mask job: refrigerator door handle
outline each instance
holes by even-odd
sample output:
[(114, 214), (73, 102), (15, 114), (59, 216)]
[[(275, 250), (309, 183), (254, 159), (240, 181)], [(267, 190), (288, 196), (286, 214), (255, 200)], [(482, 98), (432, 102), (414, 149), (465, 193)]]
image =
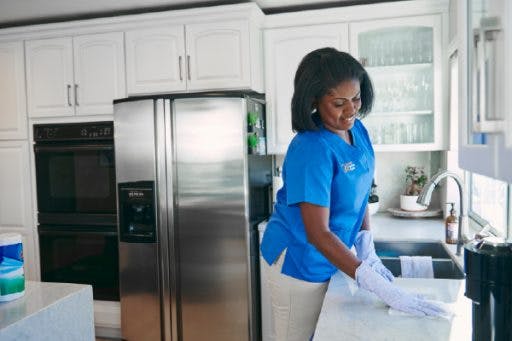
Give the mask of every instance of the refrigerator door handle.
[(176, 280), (173, 237), (174, 223), (173, 208), (174, 204), (173, 197), (172, 162), (173, 156), (171, 138), (172, 140), (172, 121), (170, 111), (171, 101), (167, 99), (160, 99), (156, 101), (156, 132), (157, 180), (159, 189), (157, 193), (158, 207), (158, 233), (160, 237), (160, 260), (162, 311), (163, 320), (162, 331), (165, 340), (178, 340), (178, 329), (175, 286)]

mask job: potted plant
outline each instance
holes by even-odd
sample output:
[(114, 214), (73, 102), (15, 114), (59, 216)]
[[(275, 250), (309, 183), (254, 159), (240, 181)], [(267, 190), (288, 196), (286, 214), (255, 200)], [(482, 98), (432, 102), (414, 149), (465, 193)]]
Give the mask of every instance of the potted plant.
[(400, 197), (400, 209), (408, 211), (422, 211), (427, 209), (427, 206), (421, 205), (416, 202), (419, 194), (428, 180), (423, 167), (409, 166), (405, 168), (406, 180), (406, 187), (404, 193)]

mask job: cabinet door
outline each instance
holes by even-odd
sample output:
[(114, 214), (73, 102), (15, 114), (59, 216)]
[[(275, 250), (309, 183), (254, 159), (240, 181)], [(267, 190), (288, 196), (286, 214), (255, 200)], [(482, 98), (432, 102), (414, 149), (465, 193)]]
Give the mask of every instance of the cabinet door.
[(306, 54), (316, 49), (324, 47), (333, 47), (339, 50), (348, 51), (348, 26), (344, 24), (334, 24), (303, 27), (294, 27), (268, 30), (264, 32), (265, 70), (265, 84), (267, 120), (267, 144), (268, 152), (272, 154), (284, 154), (294, 134), (291, 124), (291, 100), (293, 93), (293, 80), (299, 63)]
[(461, 168), (480, 174), (512, 183), (512, 136), (511, 132), (512, 124), (512, 116), (509, 109), (512, 103), (510, 92), (512, 88), (512, 68), (509, 62), (511, 58), (512, 46), (512, 30), (505, 23), (509, 22), (512, 15), (512, 3), (503, 0), (483, 1), (473, 0), (459, 4), (458, 10), (462, 12), (458, 30), (461, 36), (459, 43), (460, 64), (459, 99), (460, 106), (459, 115), (459, 163)]
[(76, 113), (82, 115), (105, 114), (113, 114), (113, 105), (112, 101), (117, 98), (122, 98), (126, 96), (125, 87), (124, 58), (124, 50), (123, 33), (108, 33), (102, 34), (78, 36), (73, 38), (74, 62), (74, 74), (75, 82), (73, 88), (75, 109)]
[(29, 148), (29, 143), (26, 141), (0, 141), (0, 233), (5, 232), (15, 232), (23, 235), (24, 256), (26, 265), (25, 270), (29, 279), (37, 279), (37, 265), (35, 262), (35, 253), (33, 239), (35, 231), (33, 227), (32, 210), (32, 201), (30, 185)]
[(72, 49), (72, 43), (71, 38), (59, 38), (57, 39), (49, 39), (26, 41), (26, 48), (27, 93), (28, 97), (28, 112), (30, 117), (61, 116), (70, 115), (74, 115), (73, 80)]
[(184, 25), (175, 25), (164, 27), (134, 30), (125, 32), (126, 50), (127, 90), (129, 95), (158, 93), (181, 91), (186, 89)]
[(0, 44), (0, 82), (0, 139), (23, 139), (27, 138), (26, 116), (25, 75), (23, 49), (23, 42), (13, 42), (11, 43), (4, 43)]
[(186, 57), (187, 67), (188, 90), (227, 89), (250, 88), (250, 61), (249, 22), (245, 19), (235, 21), (227, 21), (216, 23), (194, 24), (186, 25), (186, 45), (187, 53)]
[(376, 151), (408, 150), (445, 150), (445, 128), (447, 124), (443, 99), (442, 58), (443, 40), (440, 15), (421, 16), (368, 21), (350, 24), (350, 39), (351, 53), (365, 65), (374, 85), (375, 97), (374, 108), (364, 122), (369, 131)]

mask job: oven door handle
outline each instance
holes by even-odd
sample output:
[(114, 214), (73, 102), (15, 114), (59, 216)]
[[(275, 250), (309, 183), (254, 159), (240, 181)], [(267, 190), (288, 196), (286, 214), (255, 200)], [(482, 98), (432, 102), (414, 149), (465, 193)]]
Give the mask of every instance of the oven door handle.
[(72, 229), (64, 230), (51, 230), (51, 228), (42, 228), (40, 227), (38, 233), (39, 231), (39, 235), (53, 236), (57, 236), (70, 235), (70, 234), (75, 235), (89, 236), (93, 235), (108, 236), (116, 236), (118, 235), (117, 231), (111, 231), (97, 230), (93, 231), (83, 230)]
[(87, 151), (113, 151), (113, 145), (75, 145), (71, 146), (41, 145), (34, 145), (34, 152), (64, 152)]

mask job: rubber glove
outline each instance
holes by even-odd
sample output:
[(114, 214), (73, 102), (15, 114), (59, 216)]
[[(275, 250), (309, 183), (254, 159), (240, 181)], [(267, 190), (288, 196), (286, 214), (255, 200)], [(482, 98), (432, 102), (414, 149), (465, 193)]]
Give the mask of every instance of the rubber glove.
[(445, 309), (441, 303), (437, 304), (435, 302), (426, 300), (417, 295), (408, 292), (391, 283), (385, 279), (370, 266), (366, 261), (362, 261), (355, 273), (356, 282), (359, 287), (374, 293), (387, 304), (394, 309), (418, 316), (437, 316), (442, 317), (451, 313)]
[(371, 267), (374, 270), (386, 279), (391, 282), (394, 280), (394, 277), (390, 270), (385, 267), (382, 263), (380, 259), (376, 254), (372, 235), (370, 231), (366, 230), (362, 230), (357, 233), (356, 238), (354, 244), (358, 258), (363, 261), (366, 261)]

